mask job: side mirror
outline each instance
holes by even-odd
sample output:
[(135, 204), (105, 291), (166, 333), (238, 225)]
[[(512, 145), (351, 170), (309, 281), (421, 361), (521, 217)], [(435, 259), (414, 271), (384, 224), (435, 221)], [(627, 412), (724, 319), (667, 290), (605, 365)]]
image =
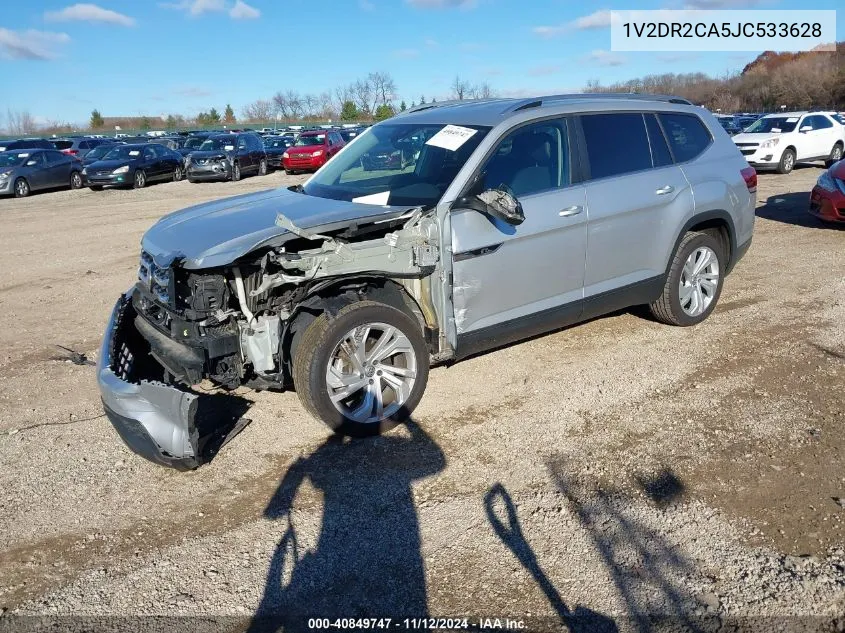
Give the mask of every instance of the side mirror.
[(804, 126), (802, 126), (799, 130), (800, 133), (805, 133), (813, 130), (812, 126), (806, 125)]
[(455, 206), (473, 209), (514, 226), (521, 224), (526, 219), (520, 202), (510, 192), (499, 189), (491, 189), (476, 195), (465, 196), (456, 201)]

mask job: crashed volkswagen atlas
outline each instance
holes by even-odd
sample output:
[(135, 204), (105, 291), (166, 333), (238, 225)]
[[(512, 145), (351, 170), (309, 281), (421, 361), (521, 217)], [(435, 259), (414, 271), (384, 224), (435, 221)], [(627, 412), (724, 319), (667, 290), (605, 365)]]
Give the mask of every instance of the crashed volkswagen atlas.
[[(376, 125), (359, 136), (303, 185), (239, 196), (196, 206), (161, 218), (143, 237), (138, 280), (116, 303), (99, 358), (99, 384), (107, 415), (130, 449), (157, 463), (187, 469), (205, 461), (197, 402), (211, 385), (221, 388), (295, 389), (305, 409), (340, 433), (358, 436), (380, 433), (409, 416), (422, 398), (431, 365), (449, 362), (632, 305), (647, 304), (658, 321), (685, 327), (699, 323), (715, 309), (725, 276), (751, 245), (757, 177), (713, 115), (678, 98), (633, 95), (566, 95), (531, 99), (502, 99), (421, 106)], [(376, 171), (365, 170), (361, 159), (377, 147), (401, 151), (410, 159)]]

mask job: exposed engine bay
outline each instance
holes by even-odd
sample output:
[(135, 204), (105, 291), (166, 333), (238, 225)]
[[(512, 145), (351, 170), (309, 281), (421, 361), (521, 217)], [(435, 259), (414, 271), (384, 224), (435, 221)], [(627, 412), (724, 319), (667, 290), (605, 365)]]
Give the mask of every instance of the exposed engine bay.
[(285, 240), (256, 250), (223, 267), (197, 270), (183, 268), (175, 258), (168, 267), (158, 267), (151, 255), (142, 252), (138, 283), (131, 293), (135, 329), (149, 345), (149, 353), (161, 366), (163, 375), (145, 377), (171, 384), (195, 385), (205, 379), (230, 390), (241, 385), (282, 388), (291, 382), (291, 365), (298, 334), (313, 316), (333, 308), (330, 304), (363, 297), (370, 292), (380, 293), (382, 300), (406, 302), (406, 307), (417, 314), (436, 354), (439, 350), (436, 337), (437, 323), (428, 280), (439, 260), (438, 229), (432, 213), (415, 207), (396, 217), (354, 224), (322, 234), (300, 228), (280, 213), (275, 224), (285, 230)]

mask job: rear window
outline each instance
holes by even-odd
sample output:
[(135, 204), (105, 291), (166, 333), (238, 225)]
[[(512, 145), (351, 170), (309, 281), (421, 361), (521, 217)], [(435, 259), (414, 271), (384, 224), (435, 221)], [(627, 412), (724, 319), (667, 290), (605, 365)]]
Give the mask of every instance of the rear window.
[(676, 113), (662, 113), (658, 115), (666, 134), (676, 162), (685, 162), (693, 159), (702, 154), (712, 141), (712, 137), (703, 122), (696, 115)]
[(54, 145), (56, 149), (61, 150), (68, 149), (73, 146), (73, 141), (65, 140), (59, 140), (53, 141), (53, 145)]
[(591, 178), (596, 179), (619, 175), (652, 168), (651, 154), (643, 115), (639, 113), (613, 113), (607, 114), (583, 115), (581, 119), (586, 144)]

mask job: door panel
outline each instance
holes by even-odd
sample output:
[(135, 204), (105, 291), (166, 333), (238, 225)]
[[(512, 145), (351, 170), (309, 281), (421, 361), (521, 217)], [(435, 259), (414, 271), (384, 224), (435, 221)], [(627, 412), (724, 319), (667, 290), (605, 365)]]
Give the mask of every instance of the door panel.
[(584, 264), (586, 250), (587, 218), (584, 186), (575, 186), (520, 198), (526, 220), (515, 227), (472, 210), (459, 210), (452, 213), (452, 232), (455, 322), (458, 335), (571, 303), (579, 309), (583, 294)]

